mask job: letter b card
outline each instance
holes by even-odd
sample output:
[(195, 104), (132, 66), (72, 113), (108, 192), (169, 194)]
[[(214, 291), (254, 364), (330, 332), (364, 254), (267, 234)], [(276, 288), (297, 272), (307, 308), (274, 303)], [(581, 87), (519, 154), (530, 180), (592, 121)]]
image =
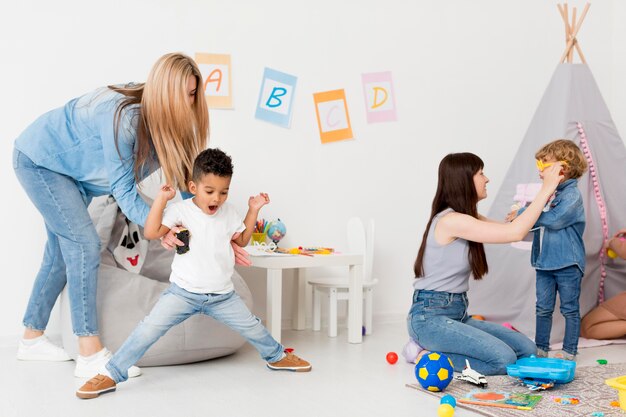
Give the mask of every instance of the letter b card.
[(291, 118), (293, 103), (297, 81), (297, 77), (268, 68), (265, 68), (256, 111), (255, 118), (269, 122), (289, 129)]

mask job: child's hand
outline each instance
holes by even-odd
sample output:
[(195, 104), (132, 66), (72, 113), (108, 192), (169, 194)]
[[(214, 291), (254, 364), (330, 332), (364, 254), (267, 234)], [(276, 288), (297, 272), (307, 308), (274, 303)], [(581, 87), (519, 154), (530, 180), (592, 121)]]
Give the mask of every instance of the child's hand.
[(176, 190), (171, 186), (167, 184), (161, 187), (158, 196), (165, 199), (167, 201), (168, 201), (174, 198), (176, 194)]
[(259, 195), (255, 196), (250, 196), (248, 204), (249, 204), (249, 208), (254, 210), (258, 210), (262, 207), (267, 204), (269, 204), (270, 200), (268, 194), (266, 193), (260, 193)]
[(518, 211), (516, 210), (512, 210), (512, 211), (508, 213), (505, 219), (505, 222), (510, 222), (514, 220), (518, 215)]

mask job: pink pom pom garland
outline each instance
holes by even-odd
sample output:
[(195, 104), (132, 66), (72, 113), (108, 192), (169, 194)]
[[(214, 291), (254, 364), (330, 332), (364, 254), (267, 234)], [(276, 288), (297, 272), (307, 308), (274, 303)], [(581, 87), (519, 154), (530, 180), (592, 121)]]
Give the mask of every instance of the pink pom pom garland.
[[(599, 212), (601, 221), (603, 237), (603, 242), (607, 242), (609, 235), (606, 212), (606, 206), (599, 185), (600, 183), (592, 155), (588, 145), (585, 131), (582, 124), (578, 121), (577, 127), (580, 138), (580, 144), (584, 155), (588, 163), (589, 171), (593, 185), (594, 191), (594, 195)], [(600, 268), (601, 276), (599, 284), (598, 297), (598, 302), (600, 303), (604, 301), (604, 286), (606, 275), (607, 275), (605, 265), (607, 256), (604, 250), (604, 244), (600, 251), (599, 257), (600, 259)]]

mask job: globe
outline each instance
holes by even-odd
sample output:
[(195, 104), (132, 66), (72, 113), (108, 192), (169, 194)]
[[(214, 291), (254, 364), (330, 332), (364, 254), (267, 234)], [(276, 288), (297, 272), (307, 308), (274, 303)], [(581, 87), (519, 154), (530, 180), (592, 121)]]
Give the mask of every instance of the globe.
[(279, 241), (283, 238), (286, 233), (286, 227), (284, 223), (279, 219), (275, 221), (271, 222), (269, 227), (267, 231), (267, 236), (277, 245)]

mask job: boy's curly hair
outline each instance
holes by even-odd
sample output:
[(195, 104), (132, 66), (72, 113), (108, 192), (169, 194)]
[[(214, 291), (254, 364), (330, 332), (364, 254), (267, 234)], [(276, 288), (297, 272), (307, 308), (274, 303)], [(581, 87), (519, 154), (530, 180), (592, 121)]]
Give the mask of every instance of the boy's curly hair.
[(568, 164), (564, 168), (564, 172), (568, 178), (572, 178), (576, 179), (581, 177), (586, 171), (588, 166), (585, 158), (581, 150), (573, 141), (565, 139), (558, 139), (545, 145), (535, 154), (535, 158), (539, 160), (553, 158), (558, 161), (564, 161)]
[(192, 177), (193, 181), (199, 181), (204, 175), (211, 174), (222, 177), (232, 177), (233, 173), (233, 166), (231, 157), (216, 147), (212, 149), (207, 149), (198, 154), (194, 162)]

